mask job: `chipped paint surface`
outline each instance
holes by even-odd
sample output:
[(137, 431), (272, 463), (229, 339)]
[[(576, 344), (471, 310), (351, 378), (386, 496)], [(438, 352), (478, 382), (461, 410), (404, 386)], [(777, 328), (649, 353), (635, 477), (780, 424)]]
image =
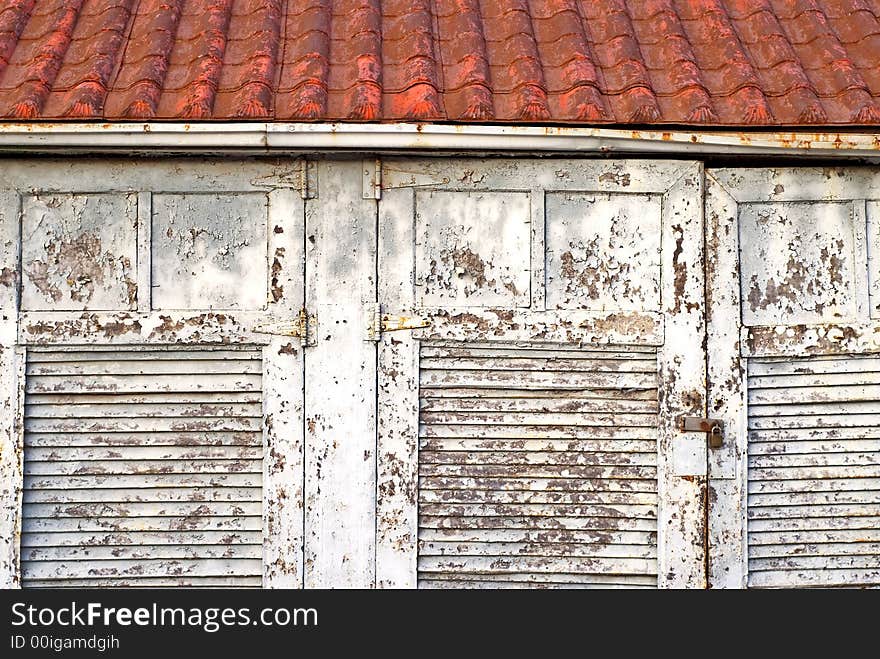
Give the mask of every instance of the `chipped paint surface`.
[(118, 194), (40, 194), (22, 196), (22, 308), (28, 310), (137, 309), (136, 263), (136, 196)]
[(320, 195), (306, 204), (306, 305), (318, 318), (317, 346), (306, 348), (305, 375), (305, 587), (371, 588), (375, 582), (376, 494), (376, 348), (373, 342), (365, 341), (364, 305), (376, 300), (376, 201), (362, 199), (362, 169), (360, 161), (344, 160), (319, 162)]
[(742, 278), (743, 322), (748, 325), (770, 325), (785, 320), (788, 324), (825, 322), (855, 317), (854, 262), (856, 220), (849, 202), (784, 203), (756, 203), (744, 205), (740, 210), (739, 219)]
[(420, 292), (420, 302), (424, 305), (490, 306), (494, 305), (527, 306), (529, 297), (529, 216), (528, 196), (522, 193), (460, 193), (434, 190), (418, 194), (416, 214), (416, 257), (417, 261), (416, 284)]
[(656, 348), (576, 346), (548, 343), (446, 342), (422, 342), (420, 351), (419, 528), (418, 582), (420, 587), (469, 587), (473, 585), (542, 586), (589, 584), (600, 586), (656, 587), (658, 580), (657, 555), (657, 436), (658, 432), (657, 359)]
[(870, 315), (872, 319), (880, 320), (880, 201), (868, 201), (866, 205), (868, 226), (867, 233), (867, 249), (868, 283), (870, 302)]
[(730, 445), (709, 468), (715, 503), (710, 518), (710, 578), (712, 587), (786, 587), (880, 584), (874, 538), (877, 527), (876, 428), (880, 413), (874, 371), (880, 347), (880, 327), (875, 316), (874, 268), (877, 240), (872, 218), (878, 173), (872, 168), (772, 168), (715, 170), (706, 208), (712, 225), (707, 263), (713, 283), (708, 351), (710, 367), (710, 414), (718, 413), (733, 432)]
[[(154, 194), (152, 201), (152, 301), (155, 309), (231, 309), (254, 310), (265, 307), (267, 299), (267, 265), (265, 255), (267, 236), (267, 197), (265, 193), (233, 194)], [(276, 281), (272, 288), (274, 295), (281, 297), (277, 282), (277, 265), (270, 264), (275, 268), (272, 274)]]
[(21, 543), (22, 586), (259, 586), (261, 582), (262, 448), (261, 426), (262, 370), (259, 351), (244, 349), (108, 349), (100, 347), (76, 351), (36, 350), (28, 351), (24, 425), (24, 480)]
[[(546, 272), (547, 306), (560, 309), (573, 309), (641, 311), (660, 311), (660, 198), (646, 195), (591, 195), (567, 193), (549, 193), (545, 199), (547, 244)], [(630, 173), (620, 183), (628, 187)]]
[[(293, 319), (304, 301), (303, 204), (294, 162), (153, 161), (137, 164), (113, 159), (102, 161), (1, 161), (3, 189), (0, 193), (0, 384), (4, 413), (0, 423), (0, 476), (5, 484), (0, 565), (3, 584), (96, 586), (135, 585), (303, 586), (303, 355), (301, 347), (261, 329)], [(107, 487), (118, 493), (112, 503), (105, 498)], [(19, 306), (17, 273), (23, 273)], [(23, 517), (26, 532), (18, 542)]]
[[(129, 161), (2, 161), (6, 189), (0, 191), (0, 396), (11, 407), (22, 402), (24, 348), (47, 355), (95, 351), (229, 351), (248, 345), (263, 366), (238, 377), (236, 386), (262, 386), (258, 413), (251, 402), (177, 401), (181, 416), (145, 416), (182, 434), (181, 445), (112, 445), (83, 448), (83, 464), (126, 463), (133, 471), (118, 476), (165, 478), (159, 460), (226, 466), (230, 476), (260, 475), (261, 500), (125, 501), (110, 505), (121, 530), (82, 531), (93, 535), (123, 532), (130, 519), (160, 510), (177, 519), (173, 533), (195, 533), (194, 517), (260, 518), (254, 529), (237, 529), (263, 541), (262, 555), (180, 556), (156, 549), (165, 573), (139, 579), (199, 579), (192, 561), (254, 561), (250, 585), (432, 586), (536, 583), (555, 571), (579, 579), (625, 574), (627, 584), (692, 587), (711, 586), (830, 584), (808, 557), (787, 555), (781, 545), (816, 545), (802, 535), (806, 514), (844, 519), (826, 530), (846, 545), (847, 519), (873, 517), (872, 503), (819, 489), (855, 469), (873, 497), (874, 362), (880, 350), (878, 303), (876, 173), (869, 169), (743, 169), (710, 171), (703, 258), (702, 169), (686, 162), (519, 159), (400, 160), (384, 164), (380, 200), (363, 199), (361, 162), (341, 159), (320, 164), (321, 196), (304, 202), (291, 162), (152, 161), (134, 169)], [(5, 491), (3, 537), (15, 539), (22, 510), (17, 498), (25, 478), (57, 475), (36, 473), (75, 447), (46, 445), (22, 452), (21, 418), (0, 419), (0, 474), (14, 485)], [(52, 374), (32, 358), (29, 379), (81, 384), (82, 396), (125, 396), (127, 388), (150, 385), (158, 397), (172, 394), (146, 362), (137, 373)], [(76, 226), (62, 259), (54, 237), (34, 237), (18, 262), (18, 227), (36, 228), (35, 199), (60, 227)], [(365, 341), (364, 309), (378, 301), (388, 316), (423, 318), (430, 324)], [(74, 514), (97, 520), (93, 501), (29, 501), (26, 513), (62, 526)], [(677, 415), (722, 417), (727, 432), (722, 448), (707, 453), (705, 435), (678, 431)], [(119, 563), (87, 578), (99, 586), (129, 578), (143, 556), (135, 550), (112, 557), (104, 546), (92, 558)], [(305, 302), (318, 321), (309, 346), (265, 331), (292, 321)], [(125, 296), (105, 292), (111, 252), (133, 252)], [(251, 444), (228, 445), (214, 438), (216, 416), (233, 423), (246, 416)], [(780, 469), (800, 469), (805, 483), (791, 509), (780, 511)], [(35, 397), (24, 424), (49, 424), (65, 435), (71, 423)], [(144, 433), (139, 418), (97, 416), (88, 432)], [(0, 541), (3, 583), (18, 584), (18, 544)], [(871, 583), (867, 559), (845, 558), (835, 570)], [(175, 376), (201, 396), (204, 385), (224, 375), (206, 370)], [(105, 236), (87, 222), (63, 218), (105, 215), (107, 232), (131, 222), (130, 232)], [(28, 260), (57, 264), (56, 275), (28, 279)], [(18, 308), (19, 274), (22, 291), (51, 307)], [(769, 497), (759, 506), (746, 497), (748, 481)], [(747, 520), (779, 542), (749, 538)], [(156, 289), (152, 282), (167, 263), (178, 268)], [(55, 309), (53, 286), (76, 306)], [(83, 473), (59, 477), (105, 479), (112, 473)], [(766, 370), (745, 383), (745, 364)], [(632, 548), (631, 556), (608, 555), (618, 544)], [(505, 529), (486, 526), (496, 519), (512, 520)], [(161, 291), (181, 279), (170, 301)], [(93, 270), (78, 270), (72, 252)], [(620, 437), (625, 428), (650, 437)], [(65, 396), (61, 389), (27, 396)]]
[[(674, 419), (678, 414), (702, 414), (705, 406), (704, 352), (692, 347), (702, 345), (703, 286), (701, 269), (686, 267), (702, 258), (701, 168), (679, 164), (522, 159), (515, 161), (390, 161), (383, 164), (379, 220), (379, 291), (384, 310), (425, 319), (430, 326), (380, 339), (376, 569), (377, 585), (402, 587), (571, 586), (584, 583), (678, 587), (704, 585), (705, 437), (678, 432)], [(504, 279), (488, 270), (488, 266), (527, 264), (529, 287), (505, 294), (496, 284)], [(454, 289), (455, 258), (448, 259), (445, 279), (427, 277), (448, 245), (457, 245), (462, 282)], [(524, 212), (500, 211), (502, 199), (518, 205), (523, 198)]]

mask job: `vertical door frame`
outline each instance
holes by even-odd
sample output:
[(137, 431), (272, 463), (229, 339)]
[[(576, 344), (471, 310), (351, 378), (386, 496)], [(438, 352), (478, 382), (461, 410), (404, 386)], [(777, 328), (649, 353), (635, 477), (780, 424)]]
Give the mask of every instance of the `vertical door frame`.
[[(240, 161), (167, 159), (152, 161), (141, 167), (132, 158), (114, 158), (97, 161), (0, 159), (5, 190), (0, 191), (0, 245), (4, 246), (0, 272), (0, 399), (4, 404), (0, 422), (0, 480), (3, 496), (0, 507), (0, 587), (20, 587), (20, 544), (23, 477), (23, 419), (25, 351), (28, 345), (55, 346), (62, 350), (71, 346), (161, 344), (214, 346), (232, 343), (261, 346), (263, 358), (263, 480), (263, 587), (301, 587), (303, 582), (303, 352), (298, 339), (264, 332), (262, 325), (285, 325), (294, 320), (304, 301), (304, 191), (302, 187), (302, 161), (253, 159)], [(267, 304), (263, 311), (152, 310), (150, 302), (152, 195), (157, 192), (201, 192), (263, 192), (267, 194)], [(23, 193), (64, 193), (115, 192), (137, 196), (137, 311), (25, 311), (20, 309), (21, 273), (21, 201)]]
[[(567, 312), (569, 319), (550, 328), (547, 317), (560, 318), (564, 312), (544, 312), (545, 219), (535, 222), (547, 191), (656, 193), (662, 195), (662, 246), (660, 326), (666, 334), (659, 352), (660, 404), (663, 411), (658, 441), (658, 583), (662, 588), (705, 587), (706, 435), (680, 431), (675, 422), (680, 415), (705, 416), (706, 380), (704, 297), (703, 164), (693, 161), (605, 161), (588, 159), (542, 160), (517, 158), (519, 174), (530, 181), (522, 190), (541, 196), (531, 204), (532, 308), (517, 313), (506, 329), (517, 328), (526, 335), (531, 322), (542, 323), (547, 340), (555, 332), (568, 340), (589, 342), (608, 334), (609, 320), (619, 321), (628, 314)], [(376, 582), (379, 587), (413, 588), (417, 585), (418, 483), (419, 338), (438, 337), (437, 329), (392, 333), (380, 337), (378, 360), (378, 449), (376, 563)], [(503, 172), (506, 159), (493, 175), (489, 160), (432, 161), (412, 159), (383, 161), (381, 200), (379, 204), (379, 302), (391, 315), (419, 315), (415, 276), (414, 190), (418, 189), (509, 190), (513, 187)], [(490, 309), (469, 308), (461, 315), (503, 323)], [(465, 327), (439, 338), (476, 338)], [(573, 317), (579, 321), (563, 327)], [(492, 338), (486, 331), (479, 339)], [(634, 318), (650, 314), (629, 314)]]
[(21, 428), (23, 412), (22, 387), (23, 383), (24, 351), (17, 343), (20, 259), (20, 219), (21, 205), (20, 196), (13, 190), (0, 191), (0, 498), (0, 584), (0, 588), (20, 588), (20, 556), (21, 508), (23, 473), (23, 449)]
[(710, 588), (745, 588), (747, 575), (746, 520), (747, 422), (745, 379), (745, 365), (740, 344), (741, 314), (740, 256), (737, 201), (726, 187), (719, 182), (711, 170), (706, 175), (706, 269), (708, 406), (711, 415), (724, 421), (723, 447), (710, 451), (708, 466), (709, 490), (708, 547), (708, 579)]

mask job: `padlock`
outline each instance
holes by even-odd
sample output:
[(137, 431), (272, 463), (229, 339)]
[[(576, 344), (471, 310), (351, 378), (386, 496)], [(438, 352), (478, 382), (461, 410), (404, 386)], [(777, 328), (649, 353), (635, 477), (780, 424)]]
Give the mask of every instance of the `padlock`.
[(710, 430), (708, 441), (710, 448), (716, 449), (721, 447), (723, 443), (723, 438), (722, 429), (719, 424), (714, 424)]

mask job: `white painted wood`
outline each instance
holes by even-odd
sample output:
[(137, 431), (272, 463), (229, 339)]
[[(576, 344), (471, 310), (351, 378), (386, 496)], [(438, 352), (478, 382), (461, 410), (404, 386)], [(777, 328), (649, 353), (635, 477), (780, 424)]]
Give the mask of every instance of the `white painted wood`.
[[(0, 272), (0, 299), (6, 320), (0, 321), (0, 351), (4, 369), (3, 392), (20, 385), (24, 397), (24, 378), (12, 377), (6, 362), (24, 359), (8, 355), (6, 346), (27, 345), (32, 359), (27, 388), (26, 424), (6, 414), (1, 423), (27, 429), (28, 467), (14, 469), (14, 456), (23, 450), (2, 451), (10, 463), (4, 474), (9, 510), (21, 510), (12, 502), (23, 486), (49, 502), (65, 492), (91, 492), (91, 499), (117, 510), (115, 500), (152, 506), (144, 492), (177, 493), (177, 502), (187, 490), (230, 526), (213, 500), (242, 502), (256, 558), (261, 567), (253, 576), (210, 578), (185, 569), (198, 584), (297, 587), (303, 583), (303, 354), (298, 338), (266, 334), (259, 327), (293, 321), (304, 302), (304, 213), (301, 168), (295, 160), (150, 160), (133, 165), (129, 159), (111, 158), (98, 161), (45, 160), (38, 163), (7, 159), (0, 160), (0, 238), (4, 246)], [(33, 275), (25, 283), (25, 310), (16, 315), (19, 209), (23, 202), (26, 230), (20, 244)], [(122, 346), (150, 346), (151, 358), (117, 359)], [(239, 346), (251, 346), (263, 359), (252, 363), (235, 358)], [(181, 578), (144, 577), (143, 585), (182, 585)], [(1, 440), (12, 449), (23, 443), (4, 425)], [(10, 526), (2, 537), (16, 539), (17, 512), (3, 518)], [(19, 577), (12, 561), (3, 563), (11, 583)], [(33, 575), (32, 585), (50, 585), (50, 579), (41, 573)], [(169, 464), (180, 465), (179, 472), (150, 474)], [(113, 579), (94, 577), (93, 585), (113, 585)], [(235, 378), (238, 390), (230, 392), (223, 379)], [(60, 513), (40, 524), (58, 527)], [(88, 380), (88, 394), (77, 389), (77, 380)], [(152, 305), (150, 290), (165, 290)], [(47, 513), (28, 504), (25, 511)], [(87, 584), (73, 578), (67, 584)]]
[[(411, 331), (383, 333), (378, 344), (377, 410), (376, 571), (376, 586), (383, 588), (416, 588), (418, 524), (417, 494), (418, 486), (418, 428), (413, 422), (419, 411), (417, 363), (419, 344)], [(378, 298), (386, 308), (402, 314), (416, 308), (415, 280), (411, 247), (416, 241), (412, 211), (414, 200), (413, 189), (384, 190), (379, 208), (378, 254)]]
[(132, 309), (136, 307), (137, 273), (137, 196), (130, 193), (46, 193), (34, 189), (22, 195), (22, 285), (21, 308), (25, 310)]
[(866, 248), (867, 254), (868, 284), (870, 316), (873, 319), (880, 319), (880, 201), (868, 201), (866, 204), (867, 236)]
[(665, 318), (664, 346), (659, 350), (660, 396), (660, 435), (659, 442), (658, 487), (661, 494), (658, 516), (658, 557), (661, 586), (676, 588), (704, 588), (706, 584), (705, 563), (705, 521), (707, 460), (705, 434), (681, 432), (676, 420), (680, 415), (704, 416), (706, 407), (706, 358), (703, 349), (705, 333), (704, 270), (696, 264), (703, 264), (703, 171), (701, 165), (689, 165), (663, 197), (661, 297)]
[(467, 191), (425, 189), (417, 188), (415, 194), (415, 282), (419, 306), (502, 307), (524, 307), (530, 304), (531, 259), (529, 194), (523, 192)]
[(535, 341), (568, 342), (575, 344), (624, 344), (628, 346), (662, 346), (664, 334), (664, 314), (657, 312), (598, 312), (578, 310), (558, 310), (534, 311), (526, 309), (496, 308), (448, 308), (420, 308), (417, 315), (429, 322), (429, 327), (412, 330), (412, 334), (418, 339), (484, 341), (499, 340), (521, 342)]
[[(434, 534), (468, 532), (470, 542), (508, 541), (529, 531), (528, 522), (548, 537), (545, 517), (515, 514), (516, 505), (541, 504), (544, 512), (560, 506), (554, 524), (569, 533), (612, 532), (601, 518), (570, 516), (591, 509), (566, 507), (565, 498), (586, 504), (593, 493), (633, 497), (633, 502), (658, 491), (667, 537), (651, 574), (598, 582), (624, 584), (674, 586), (704, 585), (705, 436), (688, 437), (675, 430), (674, 415), (704, 413), (703, 273), (687, 265), (702, 261), (702, 172), (698, 166), (669, 163), (522, 160), (494, 161), (384, 161), (379, 209), (379, 290), (384, 312), (427, 320), (429, 327), (382, 336), (379, 355), (379, 457), (377, 585), (414, 587), (424, 540)], [(562, 269), (547, 250), (565, 251), (595, 242), (613, 251), (615, 237), (631, 249), (634, 288), (606, 272), (588, 271), (600, 288), (595, 298), (561, 284)], [(658, 533), (657, 520), (625, 516), (638, 510), (617, 498), (623, 517), (615, 520), (615, 533)], [(450, 564), (417, 579), (427, 587), (481, 584)], [(527, 299), (514, 279), (504, 280), (513, 264), (530, 262)], [(465, 267), (463, 258), (436, 259), (450, 245), (480, 256)], [(504, 576), (503, 586), (532, 584), (536, 579), (521, 568)], [(547, 585), (574, 585), (585, 578), (574, 568)], [(492, 527), (502, 502), (513, 526)], [(506, 210), (501, 223), (500, 203), (522, 203), (529, 211)], [(657, 407), (657, 375), (670, 380)], [(464, 509), (482, 513), (468, 519), (449, 512)], [(591, 218), (589, 199), (599, 201), (601, 213)], [(673, 344), (667, 334), (670, 318), (676, 324)], [(637, 205), (655, 209), (653, 214), (634, 213)], [(463, 528), (460, 519), (475, 520), (472, 529)]]
[(777, 325), (761, 327), (742, 328), (740, 345), (743, 357), (764, 357), (778, 355), (798, 356), (809, 355), (842, 355), (856, 353), (870, 353), (880, 351), (880, 321), (871, 321), (865, 322), (807, 325)]
[(19, 297), (20, 265), (20, 197), (16, 190), (0, 190), (0, 588), (16, 588), (20, 586), (19, 545), (21, 522), (21, 495), (23, 478), (21, 425), (23, 369), (23, 351), (15, 346)]
[(4, 312), (2, 320), (7, 321), (14, 319), (7, 314), (18, 310), (20, 272), (20, 227), (21, 199), (18, 191), (11, 189), (0, 189), (0, 311)]
[(661, 237), (661, 195), (592, 194), (576, 192), (549, 192), (545, 200), (547, 224), (547, 303), (549, 308), (627, 311), (660, 311)]
[(708, 171), (706, 193), (706, 265), (708, 384), (707, 414), (723, 421), (725, 429), (722, 448), (709, 450), (708, 461), (709, 493), (708, 537), (708, 581), (711, 588), (744, 588), (746, 551), (745, 523), (746, 435), (745, 360), (741, 358), (740, 341), (741, 312), (740, 259), (740, 245), (736, 202), (727, 189)]
[[(263, 586), (267, 588), (301, 588), (304, 583), (304, 473), (305, 436), (304, 419), (305, 374), (303, 341), (295, 337), (272, 336), (262, 352), (263, 422), (264, 457), (263, 466)], [(304, 206), (302, 195), (288, 188), (271, 191), (268, 196), (268, 267), (267, 271), (268, 311), (277, 319), (292, 320), (305, 303)]]
[[(99, 438), (88, 447), (67, 445), (64, 438), (99, 429), (114, 432), (125, 426), (126, 419), (104, 416), (99, 408), (109, 404), (91, 405), (96, 377), (86, 363), (54, 361), (48, 374), (32, 368), (26, 380), (24, 423), (25, 433), (24, 466), (26, 501), (22, 507), (22, 543), (21, 576), (23, 586), (64, 585), (69, 579), (83, 584), (128, 585), (146, 577), (175, 577), (181, 585), (197, 585), (186, 577), (260, 576), (263, 564), (261, 542), (228, 552), (223, 547), (240, 542), (236, 535), (239, 530), (260, 530), (263, 513), (262, 482), (263, 446), (202, 445), (198, 443), (149, 447), (150, 436), (175, 437), (174, 430), (197, 430), (205, 437), (216, 431), (224, 432), (247, 420), (251, 429), (259, 431), (261, 416), (260, 406), (247, 406), (227, 415), (182, 416), (172, 423), (148, 409), (141, 415), (139, 399), (127, 392), (132, 388), (98, 385), (98, 391), (113, 396), (118, 408), (126, 408), (131, 427), (143, 435), (143, 444), (101, 446)], [(156, 499), (151, 496), (151, 486), (165, 486), (168, 474), (254, 475), (256, 487), (247, 488), (235, 501), (223, 501), (222, 495), (206, 500), (203, 488), (178, 488), (178, 500)], [(162, 547), (155, 549), (137, 533), (166, 531), (186, 548), (187, 534), (226, 532), (223, 537), (213, 536), (214, 551), (194, 548), (180, 556), (168, 556)], [(252, 388), (236, 366), (249, 363), (242, 358), (227, 368), (228, 373), (215, 375), (212, 390), (234, 392)], [(29, 392), (52, 389), (59, 378), (67, 383), (64, 390), (83, 404), (30, 403)], [(105, 530), (114, 534), (98, 552), (92, 553), (94, 538), (81, 538), (81, 544), (63, 544), (65, 536)], [(56, 447), (33, 447), (30, 434), (49, 429), (58, 438)], [(169, 378), (173, 368), (181, 375), (195, 371), (199, 362), (163, 360)], [(65, 502), (31, 502), (31, 497), (59, 491), (67, 493)], [(70, 476), (83, 480), (99, 476), (100, 490), (91, 489), (85, 481), (71, 487)], [(259, 365), (259, 350), (242, 350), (242, 356)], [(125, 362), (132, 350), (118, 350), (115, 355), (117, 365)], [(60, 544), (77, 550), (60, 555), (54, 548)], [(140, 376), (120, 375), (120, 382)], [(123, 547), (123, 552), (108, 552), (112, 547)], [(31, 353), (39, 359), (40, 351)]]
[(152, 309), (151, 291), (152, 285), (151, 279), (152, 267), (152, 192), (142, 191), (137, 194), (137, 252), (136, 273), (137, 279), (136, 302), (135, 308), (142, 313), (149, 313)]
[[(759, 168), (713, 170), (706, 211), (710, 221), (708, 267), (710, 296), (709, 344), (710, 402), (726, 425), (726, 440), (736, 451), (736, 460), (723, 450), (718, 452), (717, 467), (723, 477), (711, 480), (709, 581), (716, 587), (795, 587), (876, 584), (876, 562), (870, 544), (876, 521), (877, 464), (876, 429), (880, 421), (875, 362), (880, 346), (880, 331), (874, 315), (875, 248), (872, 220), (877, 174), (872, 168)], [(741, 272), (737, 271), (734, 254), (741, 254)], [(735, 479), (727, 477), (736, 465)], [(742, 381), (746, 363), (749, 377)]]
[(548, 259), (546, 213), (546, 200), (544, 190), (540, 188), (534, 188), (529, 192), (530, 208), (530, 218), (531, 240), (530, 263), (531, 277), (530, 281), (531, 291), (531, 304), (527, 305), (531, 310), (538, 311), (547, 309), (547, 273), (546, 268)]
[(376, 301), (376, 201), (362, 199), (360, 161), (324, 161), (317, 165), (322, 190), (318, 199), (310, 200), (306, 208), (307, 308), (318, 316), (317, 345), (306, 352), (305, 545), (305, 587), (372, 587), (375, 581), (376, 477), (376, 344), (364, 340), (363, 304)]
[(743, 324), (747, 325), (802, 324), (858, 320), (860, 304), (856, 293), (855, 278), (858, 264), (856, 260), (856, 233), (864, 235), (864, 222), (859, 227), (851, 204), (844, 201), (813, 201), (808, 199), (798, 202), (749, 203), (738, 206), (738, 220), (742, 246), (740, 250)]
[(264, 192), (236, 192), (214, 193), (195, 191), (187, 193), (152, 193), (152, 212), (151, 295), (153, 307), (157, 309), (232, 309), (255, 310), (266, 306), (269, 263), (265, 257), (268, 238), (268, 195)]
[(3, 485), (0, 503), (0, 588), (20, 588), (20, 561), (19, 542), (21, 535), (21, 505), (23, 481), (22, 405), (24, 374), (24, 352), (10, 345), (0, 345), (0, 431), (0, 481)]
[[(478, 376), (484, 372), (494, 373), (496, 362), (504, 363), (505, 348), (475, 349), (468, 360), (424, 357), (439, 351), (429, 343), (422, 344), (420, 434), (425, 436), (419, 455), (420, 474), (425, 478), (419, 490), (419, 533), (418, 584), (467, 575), (476, 583), (493, 574), (530, 574), (536, 583), (553, 582), (557, 572), (580, 574), (579, 584), (600, 583), (603, 575), (613, 574), (621, 585), (657, 576), (656, 526), (657, 508), (657, 370), (655, 358), (642, 386), (654, 399), (633, 401), (654, 406), (651, 414), (633, 415), (607, 408), (601, 415), (580, 410), (580, 377), (593, 378), (602, 372), (607, 401), (583, 400), (583, 407), (593, 413), (604, 402), (623, 403), (633, 388), (627, 371), (618, 370), (613, 348), (605, 368), (584, 372), (557, 365), (549, 343), (520, 361), (526, 370), (509, 371), (513, 377), (486, 381)], [(578, 426), (597, 424), (614, 431), (644, 426), (652, 440), (634, 443), (625, 439), (608, 439), (595, 446), (574, 441), (554, 445), (550, 439), (528, 445), (520, 438), (525, 425), (545, 435), (551, 427), (566, 434)], [(545, 529), (548, 518), (560, 527), (551, 539), (538, 539), (525, 545), (493, 543), (485, 540), (433, 542), (424, 536), (433, 529)], [(612, 540), (577, 536), (580, 528), (601, 530), (629, 528), (640, 523), (652, 538), (648, 545), (617, 544)], [(506, 491), (502, 486), (524, 476), (558, 479), (574, 478), (570, 487), (549, 496), (541, 491)], [(492, 437), (491, 425), (503, 426), (513, 437), (507, 439), (473, 439), (483, 445), (460, 445), (461, 440), (447, 437), (449, 425), (466, 424), (473, 438)], [(534, 399), (525, 391), (516, 399), (506, 397), (527, 374), (536, 372), (547, 376)], [(587, 488), (596, 479), (644, 485), (643, 489), (596, 494)], [(433, 397), (448, 384), (457, 387), (456, 397)], [(486, 478), (486, 489), (465, 489), (472, 478)], [(511, 401), (534, 412), (523, 414), (509, 411)], [(473, 398), (475, 390), (484, 391), (489, 387), (492, 398)], [(471, 353), (468, 343), (454, 349), (459, 355)], [(431, 478), (442, 478), (442, 489), (433, 489)], [(553, 403), (558, 403), (567, 413), (553, 413)], [(593, 363), (603, 361), (592, 350)], [(484, 410), (474, 410), (476, 400)]]

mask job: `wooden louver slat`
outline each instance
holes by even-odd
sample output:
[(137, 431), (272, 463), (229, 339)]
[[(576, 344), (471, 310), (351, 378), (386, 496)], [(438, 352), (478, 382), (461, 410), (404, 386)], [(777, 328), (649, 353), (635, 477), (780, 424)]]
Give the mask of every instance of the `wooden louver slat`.
[(188, 348), (179, 349), (138, 347), (61, 350), (35, 349), (28, 352), (24, 420), (24, 481), (21, 546), (23, 587), (259, 587), (262, 582), (262, 364), (259, 349), (225, 347), (221, 350)]

